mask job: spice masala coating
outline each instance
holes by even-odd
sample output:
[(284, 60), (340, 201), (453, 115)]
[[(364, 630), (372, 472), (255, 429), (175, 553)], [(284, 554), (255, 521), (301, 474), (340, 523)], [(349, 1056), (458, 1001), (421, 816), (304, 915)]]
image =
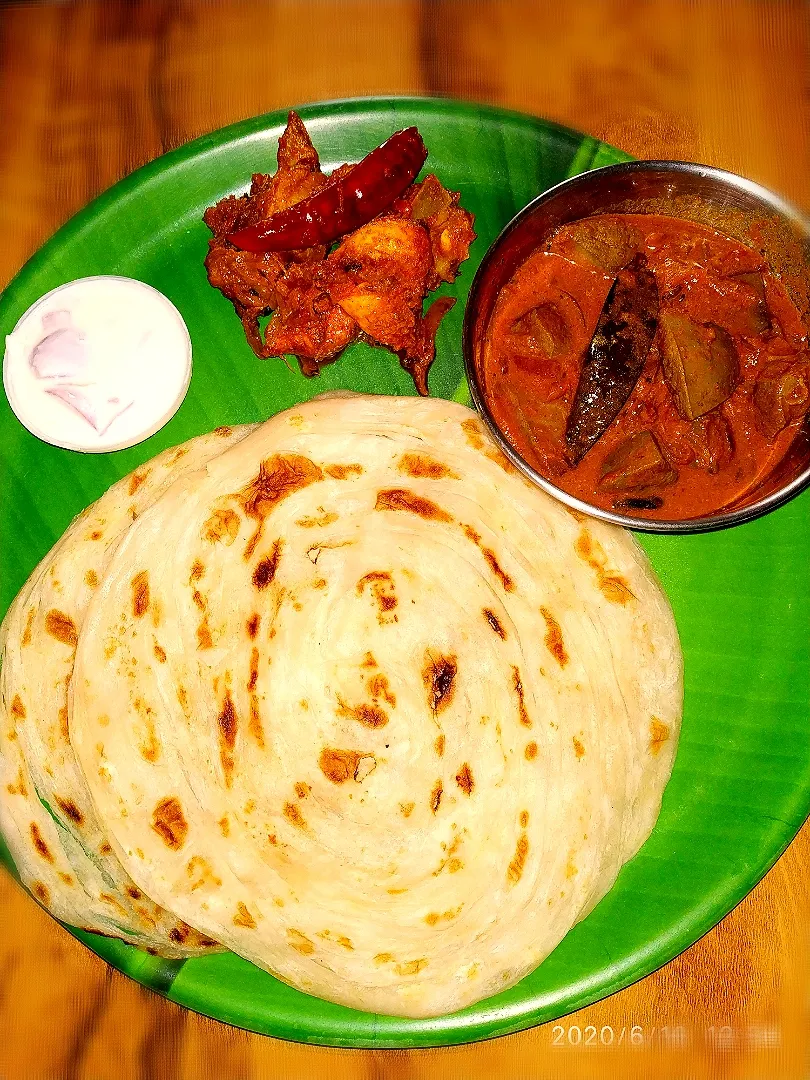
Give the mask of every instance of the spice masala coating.
[[(300, 250), (255, 252), (241, 249), (229, 239), (348, 177), (354, 167), (344, 164), (328, 177), (321, 171), (319, 157), (299, 116), (292, 111), (278, 147), (278, 171), (274, 174), (254, 174), (248, 195), (227, 197), (206, 211), (203, 219), (213, 234), (205, 262), (209, 282), (233, 303), (251, 347), (258, 357), (296, 355), (304, 375), (316, 375), (323, 364), (334, 361), (351, 342), (361, 340), (390, 349), (412, 376), (419, 394), (427, 396), (427, 374), (435, 355), (435, 338), (439, 323), (455, 302), (452, 298), (437, 298), (423, 315), (423, 300), (443, 282), (453, 282), (474, 238), (473, 215), (459, 206), (459, 193), (447, 191), (433, 174), (410, 186), (375, 218), (341, 238), (330, 250), (326, 244)], [(259, 319), (271, 315), (264, 332)]]

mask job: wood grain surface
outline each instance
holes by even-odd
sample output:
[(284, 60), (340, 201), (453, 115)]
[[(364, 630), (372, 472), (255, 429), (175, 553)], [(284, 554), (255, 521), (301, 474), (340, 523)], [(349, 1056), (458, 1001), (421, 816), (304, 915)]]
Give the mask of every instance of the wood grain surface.
[[(614, 143), (637, 156), (702, 160), (744, 173), (810, 206), (810, 10), (802, 0), (661, 0), (568, 3), (564, 0), (222, 0), (98, 0), (84, 3), (0, 4), (0, 282), (5, 283), (52, 231), (96, 194), (142, 163), (204, 132), (257, 113), (312, 100), (382, 93), (439, 94), (489, 102), (549, 117)], [(429, 1051), (340, 1051), (300, 1046), (246, 1034), (186, 1012), (120, 976), (83, 948), (0, 873), (0, 1080), (256, 1080), (273, 1077), (386, 1078), (660, 1078), (664, 1080), (795, 1080), (810, 1075), (810, 828), (806, 827), (768, 876), (718, 927), (675, 961), (634, 986), (559, 1023), (475, 1046)]]

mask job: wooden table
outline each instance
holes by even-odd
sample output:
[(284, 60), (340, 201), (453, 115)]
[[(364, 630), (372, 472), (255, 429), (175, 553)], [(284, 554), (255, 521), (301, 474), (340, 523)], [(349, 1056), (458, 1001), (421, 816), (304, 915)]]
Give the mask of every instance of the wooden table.
[[(567, 3), (563, 0), (237, 0), (214, 3), (183, 0), (64, 2), (46, 4), (1, 4), (0, 35), (0, 277), (4, 283), (57, 226), (103, 189), (137, 166), (197, 135), (250, 115), (311, 100), (384, 93), (440, 94), (496, 103), (562, 121), (641, 156), (698, 159), (744, 173), (810, 206), (810, 110), (807, 97), (810, 33), (805, 3), (774, 0), (664, 0)], [(275, 1077), (495, 1077), (544, 1078), (627, 1077), (798, 1080), (807, 1071), (810, 951), (810, 828), (806, 827), (769, 875), (719, 926), (674, 962), (626, 991), (552, 1025), (471, 1047), (413, 1052), (339, 1051), (299, 1046), (243, 1033), (185, 1012), (115, 973), (62, 930), (0, 873), (0, 1076), (5, 1080), (154, 1080), (161, 1078), (244, 1080)], [(645, 1047), (585, 1048), (591, 1029), (641, 1029)]]

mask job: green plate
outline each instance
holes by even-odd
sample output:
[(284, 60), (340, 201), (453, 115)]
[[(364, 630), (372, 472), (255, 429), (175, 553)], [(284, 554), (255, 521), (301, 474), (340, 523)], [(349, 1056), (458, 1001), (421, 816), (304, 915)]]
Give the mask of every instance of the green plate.
[[(184, 1006), (241, 1027), (293, 1040), (342, 1046), (409, 1047), (459, 1043), (511, 1032), (558, 1017), (628, 985), (671, 959), (714, 925), (754, 886), (792, 839), (810, 810), (810, 740), (808, 733), (810, 610), (810, 492), (763, 519), (726, 532), (687, 537), (641, 536), (674, 607), (685, 656), (685, 712), (679, 753), (656, 830), (608, 895), (535, 972), (510, 991), (449, 1017), (414, 1021), (354, 1012), (299, 993), (230, 953), (182, 962), (164, 961), (116, 941), (76, 931), (76, 936), (121, 971)], [(188, 396), (171, 423), (144, 444), (115, 454), (85, 456), (44, 445), (20, 427), (4, 399), (0, 405), (0, 451), (5, 488), (0, 513), (0, 610), (4, 611), (29, 573), (77, 513), (117, 479), (160, 450), (220, 425), (254, 421), (332, 387), (412, 395), (413, 384), (392, 355), (357, 343), (317, 379), (307, 380), (281, 360), (259, 361), (251, 354), (230, 304), (208, 286), (202, 263), (208, 234), (200, 218), (204, 208), (225, 194), (243, 189), (252, 171), (272, 171), (285, 115), (277, 112), (208, 135), (138, 170), (78, 214), (25, 266), (0, 299), (0, 327), (5, 334), (31, 302), (56, 285), (84, 275), (110, 273), (134, 276), (165, 292), (187, 320), (194, 348), (194, 372)], [(534, 118), (456, 102), (405, 98), (341, 102), (300, 109), (327, 170), (366, 153), (396, 129), (417, 124), (431, 152), (427, 164), (476, 216), (477, 242), (450, 293), (461, 300), (442, 324), (431, 382), (433, 394), (465, 400), (460, 340), (463, 306), (474, 271), (489, 245), (513, 214), (539, 192), (582, 170), (627, 159), (627, 155), (590, 138)]]

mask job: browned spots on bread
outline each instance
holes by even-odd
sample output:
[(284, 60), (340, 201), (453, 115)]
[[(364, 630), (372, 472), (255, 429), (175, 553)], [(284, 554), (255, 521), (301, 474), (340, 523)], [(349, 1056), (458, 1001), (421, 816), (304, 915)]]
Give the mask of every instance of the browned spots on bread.
[(455, 873), (462, 869), (464, 864), (456, 855), (462, 843), (463, 838), (461, 834), (457, 834), (453, 839), (449, 845), (443, 842), (441, 846), (445, 853), (445, 855), (437, 869), (433, 872), (433, 876), (439, 876), (446, 868), (449, 873)]
[(205, 575), (205, 566), (200, 559), (195, 559), (191, 567), (189, 581), (192, 582), (197, 582)]
[(50, 903), (50, 894), (48, 889), (42, 882), (33, 882), (31, 886), (31, 891), (36, 898), (42, 904), (47, 907)]
[(89, 533), (89, 539), (95, 541), (102, 539), (103, 535), (103, 531), (99, 529), (95, 529)]
[(73, 620), (66, 614), (56, 609), (50, 609), (45, 616), (45, 628), (48, 634), (59, 641), (74, 648), (78, 640), (78, 632)]
[(462, 427), (464, 431), (469, 445), (474, 449), (480, 451), (507, 472), (516, 476), (519, 472), (509, 460), (488, 437), (483, 425), (475, 418), (471, 418), (462, 422)]
[(30, 827), (30, 833), (35, 848), (38, 854), (46, 861), (50, 863), (54, 863), (54, 858), (43, 837), (38, 826), (35, 822), (31, 822)]
[(100, 845), (99, 850), (100, 854), (108, 856), (113, 854), (113, 850), (110, 844), (105, 841)]
[(318, 764), (323, 775), (334, 784), (341, 784), (354, 777), (362, 754), (358, 751), (337, 749), (324, 747), (321, 752)]
[(261, 617), (259, 613), (253, 613), (246, 622), (246, 629), (248, 637), (253, 641), (257, 637), (260, 625)]
[(7, 792), (12, 795), (18, 794), (25, 798), (28, 796), (28, 791), (23, 774), (22, 769), (19, 769), (16, 785), (14, 784), (7, 784)]
[(190, 892), (204, 887), (211, 888), (219, 888), (222, 884), (222, 880), (217, 876), (208, 860), (201, 856), (194, 856), (187, 864), (186, 871), (190, 881)]
[(167, 653), (155, 639), (153, 646), (154, 655), (160, 663), (166, 663), (167, 657)]
[(429, 800), (430, 808), (433, 814), (437, 813), (442, 799), (443, 791), (442, 780), (438, 779), (431, 792)]
[(25, 628), (21, 640), (21, 645), (24, 647), (30, 645), (32, 638), (32, 626), (35, 615), (35, 608), (31, 607), (28, 611)]
[(474, 789), (474, 778), (469, 764), (465, 762), (461, 767), (455, 778), (457, 784), (462, 791), (469, 797)]
[(424, 921), (431, 926), (435, 926), (441, 921), (449, 921), (456, 918), (460, 913), (463, 908), (463, 904), (455, 908), (447, 910), (441, 913), (436, 912), (432, 912), (425, 916)]
[(264, 520), (280, 502), (294, 493), (316, 482), (323, 480), (323, 472), (313, 461), (304, 456), (296, 454), (275, 454), (261, 462), (257, 476), (243, 489), (233, 496), (240, 503), (246, 515), (260, 522)]
[(415, 807), (415, 802), (407, 802), (405, 803), (400, 803), (399, 805), (400, 811), (406, 819), (410, 816), (413, 811)]
[(412, 976), (417, 974), (427, 966), (429, 962), (427, 958), (420, 958), (400, 963), (395, 965), (394, 969), (397, 974), (401, 976)]
[(446, 739), (443, 733), (437, 736), (434, 742), (434, 749), (438, 756), (443, 756), (445, 748)]
[(448, 523), (452, 521), (451, 516), (434, 502), (406, 489), (385, 489), (378, 493), (375, 505), (375, 511), (404, 511), (409, 512), (428, 520)]
[(325, 929), (316, 935), (325, 940), (332, 941), (349, 951), (353, 951), (354, 947), (352, 941), (346, 935), (338, 935), (327, 929)]
[(520, 812), (519, 822), (521, 826), (524, 830), (527, 826), (529, 821), (529, 813), (526, 809)]
[(607, 570), (607, 556), (599, 543), (595, 541), (587, 529), (583, 527), (575, 543), (575, 551), (578, 556), (589, 565), (596, 576), (598, 588), (609, 602), (624, 605), (635, 598), (626, 580), (620, 575)]
[(526, 727), (532, 727), (532, 723), (525, 706), (524, 692), (521, 675), (517, 666), (512, 666), (512, 672), (513, 676), (512, 680), (513, 688), (517, 697), (518, 703), (518, 711), (520, 723)]
[(237, 716), (230, 692), (226, 690), (222, 708), (217, 718), (219, 732), (220, 758), (227, 788), (231, 786), (234, 763), (233, 752), (236, 739), (238, 724)]
[(66, 742), (69, 742), (69, 730), (68, 709), (66, 705), (63, 705), (58, 711), (58, 717), (61, 735)]
[(257, 923), (244, 902), (238, 902), (237, 907), (237, 912), (232, 921), (234, 925), (253, 930), (256, 929)]
[(357, 593), (362, 596), (367, 586), (378, 608), (378, 623), (382, 625), (398, 621), (398, 616), (393, 612), (398, 604), (393, 577), (391, 573), (386, 571), (372, 571), (363, 576), (357, 583)]
[(141, 571), (133, 577), (131, 582), (132, 600), (132, 608), (133, 616), (137, 618), (142, 618), (147, 612), (149, 608), (150, 598), (149, 576), (147, 571)]
[(253, 585), (260, 591), (268, 587), (274, 579), (278, 568), (283, 542), (280, 538), (274, 542), (270, 555), (259, 561), (253, 573), (252, 578)]
[(206, 610), (207, 604), (203, 595), (200, 591), (195, 589), (192, 595), (192, 599), (195, 605), (199, 610), (204, 612)]
[(422, 670), (422, 680), (427, 693), (428, 706), (434, 716), (444, 711), (452, 702), (455, 692), (455, 681), (458, 669), (456, 655), (446, 656), (426, 650), (424, 666)]
[(397, 466), (400, 472), (415, 478), (441, 479), (446, 478), (459, 479), (459, 475), (443, 463), (422, 452), (406, 452), (398, 459)]
[(585, 748), (581, 741), (575, 736), (573, 738), (573, 745), (575, 754), (577, 759), (581, 759), (585, 754)]
[(201, 538), (210, 543), (222, 543), (229, 547), (235, 541), (240, 529), (240, 519), (238, 514), (230, 508), (219, 508), (214, 510), (202, 527)]
[(58, 875), (60, 879), (65, 885), (70, 886), (74, 885), (74, 880), (72, 876), (66, 873), (59, 871)]
[(506, 640), (506, 632), (504, 628), (493, 611), (490, 609), (483, 609), (483, 615), (492, 629), (502, 640)]
[(652, 716), (650, 726), (650, 749), (653, 754), (657, 754), (665, 742), (667, 742), (670, 736), (670, 732), (669, 727), (660, 721), (657, 717)]
[(352, 463), (350, 464), (339, 464), (327, 465), (324, 470), (329, 477), (336, 479), (343, 480), (362, 475), (365, 471), (362, 465), (358, 463)]
[(156, 805), (152, 814), (152, 827), (161, 837), (168, 847), (174, 850), (179, 850), (185, 842), (188, 831), (188, 824), (184, 816), (182, 805), (177, 797), (171, 796), (161, 799)]
[(396, 698), (392, 691), (387, 677), (383, 673), (379, 672), (369, 679), (368, 688), (373, 703), (376, 705), (380, 699), (393, 708), (396, 706)]
[(348, 706), (339, 697), (337, 715), (341, 717), (347, 717), (355, 720), (364, 726), (372, 728), (378, 728), (386, 725), (390, 721), (387, 714), (379, 705), (365, 703), (355, 706)]
[(515, 585), (513, 580), (500, 565), (494, 552), (491, 548), (484, 546), (481, 536), (475, 529), (468, 525), (462, 525), (462, 530), (467, 539), (478, 547), (488, 565), (500, 582), (505, 591), (510, 592), (514, 591)]
[(226, 437), (230, 437), (233, 433), (232, 427), (225, 425), (216, 428), (213, 433), (214, 435), (225, 438)]
[(178, 701), (185, 716), (189, 717), (189, 704), (187, 691), (184, 686), (179, 685), (176, 692), (177, 694)]
[(128, 885), (125, 890), (127, 895), (131, 898), (135, 900), (141, 899), (143, 895), (141, 891), (134, 885)]
[(131, 496), (135, 494), (138, 489), (146, 480), (150, 471), (148, 468), (142, 471), (137, 471), (132, 474), (130, 478), (130, 482), (128, 488), (128, 494)]
[(393, 962), (395, 958), (390, 952), (382, 952), (375, 955), (373, 959), (376, 964), (380, 965)]
[(96, 588), (99, 583), (98, 574), (92, 569), (88, 569), (85, 574), (85, 584), (90, 588)]
[(304, 955), (312, 955), (315, 951), (315, 944), (305, 934), (294, 928), (287, 928), (288, 944), (295, 950)]
[(228, 816), (224, 815), (217, 823), (223, 836), (227, 838), (230, 833), (230, 824)]
[(528, 854), (529, 846), (528, 837), (524, 831), (519, 836), (517, 841), (515, 853), (507, 869), (507, 878), (511, 885), (517, 884), (522, 876)]
[(56, 796), (55, 801), (67, 818), (68, 818), (77, 825), (81, 826), (84, 822), (84, 818), (82, 813), (73, 800)]
[(311, 793), (311, 786), (303, 782), (296, 782), (294, 786), (295, 792), (299, 799), (304, 799)]
[(565, 647), (560, 624), (548, 608), (541, 606), (540, 611), (545, 621), (547, 629), (544, 641), (546, 646), (561, 667), (565, 667), (569, 661), (569, 657)]
[(254, 647), (251, 651), (250, 668), (247, 688), (249, 692), (254, 692), (258, 679), (259, 657), (259, 650)]
[(248, 730), (251, 735), (259, 747), (263, 749), (265, 745), (265, 741), (259, 706), (258, 699), (254, 692), (249, 695), (249, 707)]
[(15, 694), (11, 704), (10, 714), (16, 719), (25, 719), (27, 715), (27, 711), (19, 694)]
[(206, 650), (213, 648), (213, 641), (207, 615), (205, 615), (198, 626), (196, 633), (198, 650)]
[(618, 575), (603, 575), (599, 582), (600, 590), (608, 601), (620, 605), (624, 605), (635, 598), (625, 579)]
[(472, 417), (465, 420), (460, 424), (465, 434), (468, 444), (474, 449), (479, 450), (483, 450), (486, 446), (483, 429), (478, 420)]
[(338, 514), (333, 512), (328, 512), (324, 511), (316, 517), (306, 517), (296, 520), (295, 524), (300, 527), (305, 528), (325, 527), (337, 520), (338, 520)]
[(287, 802), (284, 806), (283, 812), (285, 817), (295, 826), (302, 829), (306, 829), (306, 822), (295, 803)]
[(498, 562), (494, 552), (490, 549), (485, 547), (481, 547), (482, 554), (490, 568), (500, 581), (505, 591), (509, 592), (513, 591), (515, 587), (512, 579), (502, 568)]

